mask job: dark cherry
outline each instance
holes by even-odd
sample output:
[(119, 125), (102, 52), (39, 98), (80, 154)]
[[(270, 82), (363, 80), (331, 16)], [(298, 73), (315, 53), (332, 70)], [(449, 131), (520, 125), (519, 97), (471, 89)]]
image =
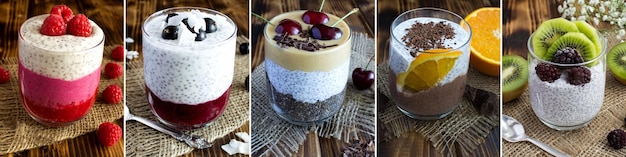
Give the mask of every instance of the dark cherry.
[(206, 34), (204, 30), (203, 29), (199, 29), (199, 32), (194, 34), (196, 34), (195, 42), (196, 41), (202, 41), (206, 38)]
[(217, 27), (215, 21), (210, 18), (204, 18), (205, 23), (206, 27), (206, 31), (204, 32), (208, 33), (212, 33), (216, 31), (217, 31)]
[(162, 33), (162, 37), (163, 39), (176, 40), (178, 36), (178, 27), (176, 26), (167, 26), (163, 29)]
[(324, 13), (315, 11), (311, 11), (309, 10), (303, 13), (305, 14), (302, 15), (302, 19), (305, 23), (313, 25), (316, 24), (324, 24), (328, 22), (329, 21), (329, 17)]
[(355, 87), (359, 90), (363, 90), (368, 89), (374, 84), (375, 76), (373, 71), (369, 70), (364, 70), (361, 68), (357, 68), (353, 70), (352, 77), (353, 83)]
[(284, 19), (282, 20), (281, 20), (275, 30), (276, 32), (282, 34), (287, 33), (290, 35), (296, 35), (300, 33), (302, 29), (301, 25), (297, 22), (289, 19)]
[(239, 49), (240, 54), (244, 55), (249, 53), (249, 43), (245, 42), (245, 43), (240, 44)]
[(334, 27), (330, 27), (323, 24), (316, 24), (311, 27), (310, 33), (314, 39), (325, 40), (330, 40), (337, 39), (341, 38), (342, 34), (342, 31), (338, 28)]

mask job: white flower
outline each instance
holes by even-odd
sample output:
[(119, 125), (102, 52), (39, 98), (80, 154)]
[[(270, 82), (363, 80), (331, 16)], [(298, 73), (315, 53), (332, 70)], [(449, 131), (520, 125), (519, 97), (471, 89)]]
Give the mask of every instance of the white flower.
[(600, 12), (605, 12), (606, 11), (604, 6), (600, 6), (599, 9)]
[(557, 8), (557, 9), (559, 13), (563, 13), (564, 9), (560, 4)]
[(567, 0), (568, 5), (569, 4), (573, 4), (575, 0)]
[(599, 25), (600, 20), (598, 18), (594, 18), (592, 19), (594, 24), (597, 25)]
[(585, 21), (587, 17), (585, 16), (579, 16), (578, 19), (580, 21)]
[(622, 36), (626, 35), (626, 30), (622, 29), (618, 31), (618, 33), (621, 37)]

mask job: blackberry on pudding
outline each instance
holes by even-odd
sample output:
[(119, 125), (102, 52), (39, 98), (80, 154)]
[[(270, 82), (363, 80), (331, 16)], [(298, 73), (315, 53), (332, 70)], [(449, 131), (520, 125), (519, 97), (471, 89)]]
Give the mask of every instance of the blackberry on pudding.
[(143, 25), (144, 75), (148, 101), (154, 114), (165, 124), (178, 129), (192, 129), (206, 126), (220, 116), (226, 108), (233, 77), (236, 48), (236, 33), (237, 29), (233, 21), (223, 14), (209, 9), (189, 7), (182, 7), (178, 8), (171, 8), (156, 12), (146, 19)]

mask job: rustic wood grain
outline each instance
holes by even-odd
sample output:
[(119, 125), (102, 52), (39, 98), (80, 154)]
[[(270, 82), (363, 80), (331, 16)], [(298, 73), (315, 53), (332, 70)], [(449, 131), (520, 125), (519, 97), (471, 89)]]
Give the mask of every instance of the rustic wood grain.
[[(1, 58), (18, 57), (18, 31), (22, 23), (27, 19), (34, 16), (42, 14), (47, 14), (54, 5), (61, 4), (65, 4), (72, 8), (75, 14), (82, 13), (99, 25), (103, 29), (106, 38), (105, 45), (118, 45), (123, 43), (123, 30), (124, 26), (123, 9), (124, 11), (123, 1), (119, 0), (111, 1), (89, 0), (10, 0), (0, 1), (0, 15), (5, 18), (0, 18), (0, 50), (0, 54)], [(92, 132), (75, 138), (57, 142), (51, 145), (41, 147), (14, 153), (1, 155), (5, 157), (20, 156), (105, 156), (109, 157), (123, 156), (124, 144), (123, 140), (110, 147), (105, 147), (99, 144), (96, 133)], [(121, 119), (115, 122), (121, 126)]]
[[(249, 19), (248, 8), (248, 0), (182, 0), (172, 1), (150, 0), (128, 0), (126, 8), (127, 13), (126, 20), (127, 37), (133, 38), (135, 42), (131, 44), (126, 45), (129, 50), (133, 50), (141, 52), (142, 46), (142, 38), (141, 29), (143, 23), (148, 16), (155, 12), (166, 8), (187, 6), (202, 7), (216, 10), (226, 15), (233, 20), (237, 26), (238, 32), (238, 36), (248, 36), (249, 30), (248, 24)], [(186, 157), (207, 156), (214, 156), (218, 157), (223, 156), (230, 156), (221, 149), (221, 145), (228, 144), (230, 140), (236, 138), (235, 132), (246, 132), (250, 133), (250, 123), (248, 122), (226, 136), (215, 140), (212, 147), (205, 149), (197, 149), (190, 153), (182, 156)], [(233, 155), (234, 156), (247, 156), (241, 154)], [(142, 55), (140, 54), (140, 60)]]
[[(500, 7), (499, 0), (478, 0), (456, 1), (424, 0), (415, 1), (409, 0), (378, 0), (378, 21), (377, 44), (378, 48), (377, 55), (377, 63), (388, 62), (390, 29), (391, 24), (397, 16), (406, 11), (422, 7), (433, 7), (446, 9), (456, 13), (463, 17), (470, 13), (474, 10), (483, 7)], [(412, 132), (408, 132), (403, 134), (401, 138), (393, 139), (386, 142), (379, 143), (377, 151), (378, 156), (444, 156), (433, 147), (432, 143), (418, 133)], [(477, 148), (472, 156), (500, 156), (500, 135), (499, 128), (492, 129), (485, 142)], [(377, 103), (385, 104), (389, 99), (379, 92), (377, 93)], [(455, 152), (447, 152), (462, 156), (460, 149)]]
[(503, 8), (503, 54), (512, 54), (519, 55), (525, 58), (528, 54), (527, 41), (530, 36), (541, 23), (541, 22), (552, 18), (561, 17), (557, 10), (557, 6), (562, 3), (562, 0), (545, 1), (543, 0), (503, 0), (504, 5)]

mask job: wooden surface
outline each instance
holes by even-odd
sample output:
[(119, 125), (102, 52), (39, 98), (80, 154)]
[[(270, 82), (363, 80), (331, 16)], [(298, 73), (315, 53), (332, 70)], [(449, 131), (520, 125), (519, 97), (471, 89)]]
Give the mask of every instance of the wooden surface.
[(527, 43), (528, 39), (532, 33), (541, 23), (543, 21), (561, 16), (557, 10), (557, 5), (562, 4), (562, 0), (554, 0), (550, 1), (538, 0), (503, 0), (503, 42), (503, 54), (512, 54), (519, 55), (526, 58), (528, 52)]
[[(463, 17), (470, 13), (474, 10), (483, 7), (500, 7), (499, 0), (478, 0), (456, 1), (426, 0), (415, 1), (405, 0), (378, 0), (378, 28), (377, 43), (378, 47), (377, 56), (377, 63), (387, 62), (388, 56), (390, 31), (389, 31), (391, 24), (395, 18), (402, 13), (409, 10), (421, 7), (433, 7), (446, 9), (456, 13)], [(380, 156), (443, 156), (443, 154), (439, 153), (426, 138), (414, 132), (407, 132), (402, 135), (402, 138), (394, 139), (387, 142), (379, 143), (377, 153)], [(473, 156), (500, 156), (500, 137), (499, 128), (492, 129), (485, 142), (478, 147), (474, 152)], [(379, 92), (377, 99), (377, 103), (386, 103), (387, 98)], [(461, 156), (460, 151), (450, 152)]]
[[(353, 32), (360, 32), (367, 33), (372, 39), (374, 36), (374, 19), (375, 9), (373, 0), (351, 0), (347, 1), (331, 0), (327, 0), (322, 12), (327, 12), (341, 17), (354, 8), (360, 8), (359, 12), (347, 17), (345, 20), (350, 26)], [(270, 19), (283, 12), (298, 10), (318, 10), (322, 0), (282, 0), (278, 1), (272, 0), (251, 0), (252, 12), (260, 15), (266, 18)], [(341, 148), (347, 144), (340, 140), (319, 137), (314, 133), (307, 134), (307, 140), (299, 148), (299, 152), (292, 155), (297, 157), (304, 156), (341, 156)], [(252, 60), (251, 65), (253, 70), (263, 62), (264, 58), (263, 46), (264, 38), (262, 34), (265, 22), (255, 17), (251, 18), (252, 36)], [(373, 139), (373, 137), (367, 137), (367, 135), (358, 135), (363, 139)]]
[[(111, 1), (87, 0), (23, 0), (0, 1), (0, 15), (5, 18), (0, 18), (0, 54), (3, 58), (14, 57), (18, 57), (18, 32), (19, 28), (24, 21), (30, 17), (42, 14), (47, 14), (54, 5), (59, 4), (66, 4), (73, 10), (75, 14), (80, 13), (84, 14), (100, 26), (104, 31), (106, 39), (105, 45), (118, 45), (123, 43), (123, 3), (121, 0)], [(111, 147), (105, 147), (99, 144), (96, 133), (92, 132), (73, 139), (63, 140), (50, 145), (14, 153), (1, 155), (5, 157), (18, 156), (107, 156), (112, 157), (119, 156), (123, 156), (124, 142), (120, 141)], [(120, 119), (115, 123), (121, 124)]]
[[(226, 15), (234, 21), (238, 28), (238, 36), (248, 36), (248, 1), (244, 0), (205, 0), (201, 1), (195, 0), (163, 1), (157, 0), (127, 0), (127, 15), (126, 20), (127, 36), (134, 39), (135, 43), (129, 44), (126, 45), (128, 49), (137, 51), (141, 53), (141, 35), (141, 27), (145, 19), (150, 15), (155, 12), (166, 8), (187, 6), (202, 7), (216, 10)], [(190, 153), (182, 156), (188, 157), (203, 156), (229, 156), (225, 151), (221, 150), (221, 145), (229, 143), (231, 139), (237, 138), (234, 133), (239, 132), (246, 132), (250, 133), (249, 121), (246, 124), (232, 132), (226, 136), (213, 141), (213, 147), (200, 150), (197, 149)], [(238, 154), (236, 156), (244, 156), (246, 155)]]

